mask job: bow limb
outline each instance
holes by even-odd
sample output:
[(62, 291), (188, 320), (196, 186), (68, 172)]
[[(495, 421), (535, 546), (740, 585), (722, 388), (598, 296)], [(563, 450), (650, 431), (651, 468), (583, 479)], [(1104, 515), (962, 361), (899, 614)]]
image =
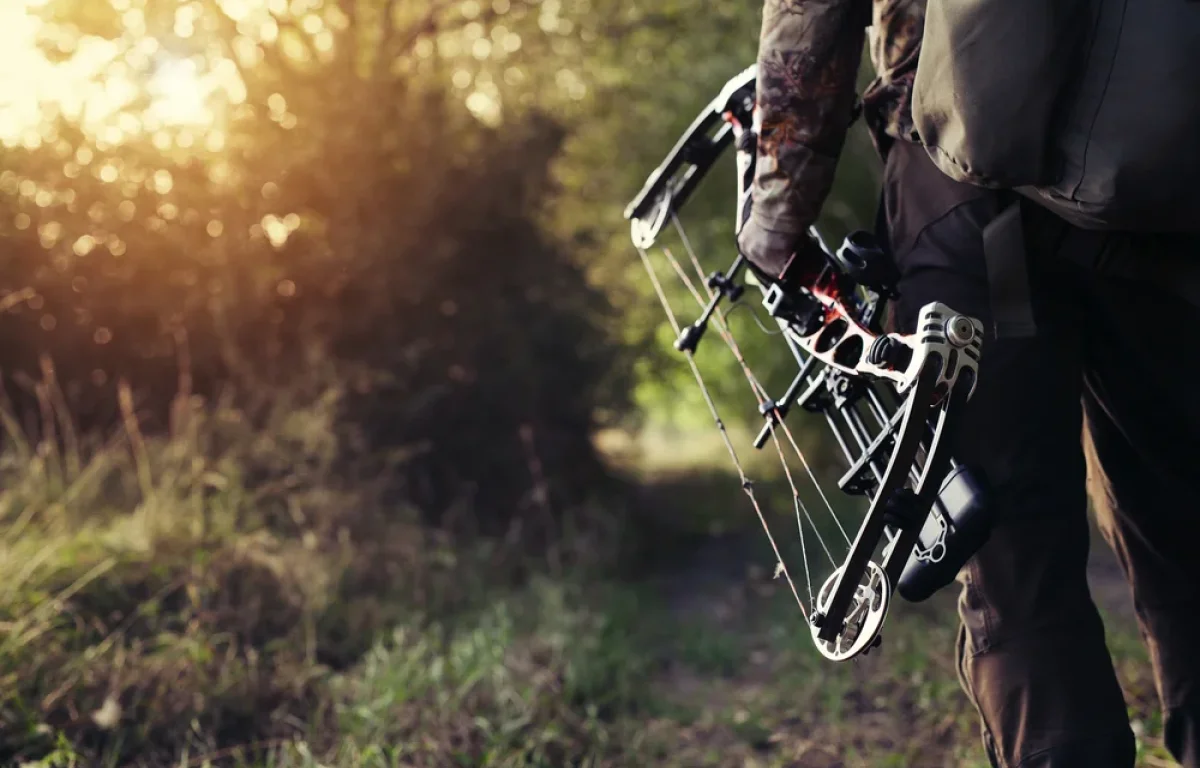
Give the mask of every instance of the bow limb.
[(884, 534), (888, 502), (905, 484), (921, 443), (934, 398), (936, 385), (941, 375), (941, 360), (935, 356), (928, 356), (918, 375), (906, 402), (895, 448), (866, 515), (838, 577), (829, 603), (821, 614), (814, 617), (813, 623), (819, 630), (818, 639), (828, 642), (835, 640), (844, 629), (846, 613), (870, 561)]

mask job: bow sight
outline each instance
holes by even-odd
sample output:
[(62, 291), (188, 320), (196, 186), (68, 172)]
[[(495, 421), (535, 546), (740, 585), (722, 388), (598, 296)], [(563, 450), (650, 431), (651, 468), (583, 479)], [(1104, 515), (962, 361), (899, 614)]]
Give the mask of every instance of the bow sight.
[[(685, 355), (737, 470), (820, 652), (831, 660), (844, 661), (877, 646), (893, 591), (916, 603), (948, 584), (987, 537), (988, 523), (982, 490), (973, 473), (950, 457), (949, 434), (974, 389), (981, 351), (983, 325), (937, 302), (922, 308), (914, 334), (886, 333), (883, 328), (883, 308), (896, 294), (897, 274), (890, 259), (865, 232), (852, 233), (836, 251), (829, 248), (814, 227), (809, 232), (815, 267), (781, 282), (769, 279), (739, 254), (726, 270), (705, 274), (677, 215), (719, 156), (736, 141), (738, 165), (737, 227), (748, 217), (756, 147), (754, 129), (755, 67), (735, 76), (695, 120), (625, 211), (634, 244), (677, 336), (674, 347)], [(807, 607), (786, 564), (693, 356), (711, 324), (730, 348), (753, 390), (764, 424), (753, 443), (755, 450), (773, 443), (792, 492), (808, 596)], [(723, 306), (743, 301), (746, 277), (761, 291), (761, 305), (774, 320), (799, 370), (781, 397), (771, 398), (751, 370), (731, 333)], [(842, 525), (788, 427), (785, 418), (796, 409), (823, 417), (848, 465), (837, 486), (845, 494), (870, 498), (868, 508), (853, 540)], [(680, 326), (648, 252), (669, 222), (674, 226), (695, 271), (695, 281), (667, 247), (661, 252), (702, 310), (691, 325)], [(785, 447), (796, 456), (845, 540), (848, 552), (839, 563), (800, 496)], [(805, 520), (827, 556), (833, 569), (814, 595)]]

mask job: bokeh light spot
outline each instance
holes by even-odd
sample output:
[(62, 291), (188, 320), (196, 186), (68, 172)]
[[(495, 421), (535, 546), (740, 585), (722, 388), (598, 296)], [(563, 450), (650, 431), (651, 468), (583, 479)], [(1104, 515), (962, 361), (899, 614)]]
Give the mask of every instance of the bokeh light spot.
[(96, 246), (96, 240), (90, 235), (84, 235), (76, 240), (72, 248), (76, 255), (82, 257), (88, 255)]
[(277, 248), (282, 247), (287, 241), (291, 231), (283, 220), (274, 215), (266, 215), (261, 222), (262, 230), (273, 246)]
[(154, 175), (152, 183), (154, 190), (163, 195), (170, 193), (173, 187), (173, 178), (170, 172), (165, 169), (159, 169)]

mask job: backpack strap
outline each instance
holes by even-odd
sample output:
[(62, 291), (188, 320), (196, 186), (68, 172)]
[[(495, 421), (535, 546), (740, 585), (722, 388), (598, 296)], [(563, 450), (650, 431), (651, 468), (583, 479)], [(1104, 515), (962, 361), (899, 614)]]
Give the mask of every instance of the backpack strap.
[(1033, 314), (1027, 261), (1028, 257), (1021, 213), (1022, 205), (1020, 198), (1015, 196), (983, 230), (983, 248), (987, 271), (989, 296), (992, 319), (992, 330), (996, 338), (1026, 338), (1036, 335), (1037, 329)]

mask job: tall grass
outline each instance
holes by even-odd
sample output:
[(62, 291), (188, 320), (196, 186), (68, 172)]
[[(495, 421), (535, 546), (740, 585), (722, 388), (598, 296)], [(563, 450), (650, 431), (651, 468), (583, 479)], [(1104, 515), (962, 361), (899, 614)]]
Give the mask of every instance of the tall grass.
[[(513, 764), (519, 754), (545, 765), (616, 749), (599, 718), (637, 705), (642, 669), (622, 642), (635, 614), (627, 607), (624, 624), (582, 606), (580, 592), (545, 582), (509, 603), (505, 586), (524, 570), (517, 533), (506, 542), (457, 543), (422, 525), (388, 482), (389, 462), (361, 453), (340, 419), (342, 392), (334, 381), (274, 395), (252, 411), (189, 396), (184, 376), (167, 434), (143, 434), (131, 390), (120, 387), (121, 428), (108, 435), (77, 433), (48, 363), (34, 386), (42, 409), (37, 430), (24, 430), (8, 404), (0, 403), (4, 443), (0, 453), (0, 764), (112, 766), (315, 764), (314, 760), (371, 764), (376, 755), (418, 764)], [(584, 531), (570, 537), (576, 550), (590, 540)], [(572, 547), (557, 547), (554, 561), (560, 566)]]
[[(300, 404), (283, 397), (255, 417), (221, 402), (208, 407), (183, 393), (175, 406), (169, 435), (143, 436), (129, 387), (120, 388), (124, 427), (109, 436), (76, 434), (48, 364), (36, 387), (43, 414), (39, 440), (31, 443), (8, 408), (0, 408), (5, 442), (0, 461), (0, 763), (51, 752), (62, 738), (91, 763), (102, 755), (114, 765), (133, 759), (152, 766), (186, 748), (194, 753), (257, 740), (287, 737), (322, 716), (324, 667), (356, 657), (371, 642), (370, 631), (394, 619), (376, 598), (359, 600), (343, 586), (374, 562), (354, 545), (355, 526), (369, 508), (379, 509), (370, 487), (348, 487), (338, 474), (337, 390), (331, 389)], [(396, 590), (411, 605), (415, 584), (402, 575), (434, 552), (402, 507), (389, 509), (388, 526), (373, 526), (371, 558), (387, 553)], [(342, 628), (358, 624), (368, 637), (348, 636)]]

